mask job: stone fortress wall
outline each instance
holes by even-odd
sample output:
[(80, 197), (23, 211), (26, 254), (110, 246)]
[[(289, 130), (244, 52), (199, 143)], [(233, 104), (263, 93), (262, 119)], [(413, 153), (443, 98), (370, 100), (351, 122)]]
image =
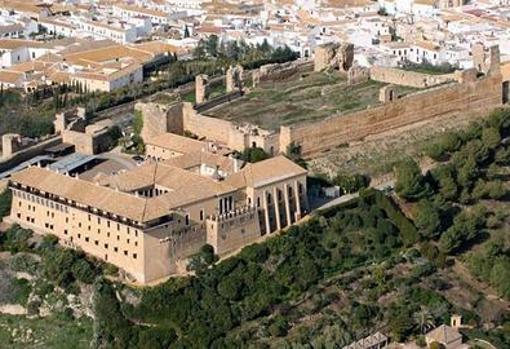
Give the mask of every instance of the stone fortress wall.
[(436, 117), (444, 117), (460, 113), (485, 113), (501, 105), (501, 76), (494, 76), (460, 84), (454, 83), (409, 95), (373, 108), (341, 116), (333, 117), (311, 124), (292, 127), (282, 127), (280, 149), (293, 142), (300, 144), (303, 156), (310, 157), (349, 142), (361, 140), (368, 136)]
[[(503, 104), (503, 86), (508, 84), (508, 77), (501, 74), (499, 47), (495, 46), (488, 49), (480, 50), (474, 57), (475, 67), (483, 67), (482, 71), (475, 69), (460, 71), (444, 76), (429, 76), (425, 81), (411, 72), (397, 74), (391, 69), (376, 70), (375, 76), (371, 74), (371, 78), (375, 80), (382, 78), (384, 82), (392, 82), (408, 86), (419, 85), (420, 80), (424, 85), (427, 82), (438, 86), (401, 97), (395, 96), (381, 100), (381, 105), (360, 111), (332, 117), (317, 122), (281, 128), (280, 149), (285, 149), (289, 144), (294, 143), (300, 144), (303, 157), (311, 157), (347, 143), (361, 140), (368, 136), (437, 117), (446, 117), (460, 113), (473, 113), (483, 115)], [(390, 85), (382, 88), (383, 92), (388, 92)]]
[(418, 88), (427, 88), (450, 82), (458, 81), (454, 73), (450, 74), (433, 75), (387, 67), (375, 66), (370, 68), (370, 79), (386, 83), (407, 86)]
[[(487, 49), (475, 44), (473, 57), (475, 68), (442, 75), (431, 75), (392, 68), (378, 67), (366, 68), (357, 66), (352, 59), (352, 45), (345, 45), (327, 45), (318, 50), (314, 61), (294, 62), (279, 65), (271, 64), (249, 72), (243, 72), (244, 82), (250, 74), (255, 85), (284, 78), (299, 72), (335, 69), (346, 75), (350, 84), (356, 84), (370, 79), (390, 84), (381, 89), (380, 104), (364, 110), (333, 116), (320, 121), (281, 127), (279, 131), (266, 131), (254, 125), (237, 125), (233, 122), (207, 116), (207, 111), (199, 111), (191, 103), (179, 103), (168, 108), (175, 112), (153, 113), (154, 106), (142, 104), (137, 105), (137, 109), (143, 110), (144, 124), (148, 128), (164, 128), (164, 132), (174, 132), (180, 134), (189, 131), (196, 135), (222, 143), (231, 148), (240, 151), (253, 146), (261, 147), (270, 154), (285, 152), (288, 146), (293, 143), (300, 143), (303, 156), (308, 158), (347, 143), (361, 140), (368, 136), (437, 117), (446, 117), (460, 113), (471, 113), (484, 114), (506, 102), (504, 96), (509, 95), (510, 65), (500, 63), (498, 46)], [(398, 96), (392, 84), (425, 89), (402, 97)]]
[(54, 122), (55, 132), (61, 135), (63, 143), (73, 144), (76, 151), (85, 154), (92, 155), (97, 154), (109, 148), (111, 140), (109, 132), (114, 126), (111, 120), (106, 119), (95, 123), (90, 123), (87, 119), (85, 109), (79, 107), (67, 110), (56, 114)]

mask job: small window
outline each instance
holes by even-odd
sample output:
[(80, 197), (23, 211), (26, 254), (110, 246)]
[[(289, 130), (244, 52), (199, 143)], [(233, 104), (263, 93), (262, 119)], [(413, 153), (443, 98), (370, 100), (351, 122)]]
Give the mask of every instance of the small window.
[(135, 259), (137, 259), (137, 255), (135, 252), (133, 255), (134, 260)]

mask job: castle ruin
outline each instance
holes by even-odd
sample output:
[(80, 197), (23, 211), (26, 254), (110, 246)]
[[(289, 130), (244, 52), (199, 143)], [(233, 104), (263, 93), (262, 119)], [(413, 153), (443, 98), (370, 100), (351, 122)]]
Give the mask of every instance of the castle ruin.
[(354, 60), (354, 45), (351, 43), (330, 43), (318, 46), (315, 50), (314, 67), (314, 71), (318, 72), (329, 69), (335, 69), (347, 73), (353, 64)]
[(242, 91), (243, 87), (244, 74), (244, 70), (242, 66), (238, 64), (234, 67), (230, 66), (227, 71), (226, 74), (226, 93), (230, 93), (236, 90)]
[(209, 97), (209, 87), (208, 85), (209, 81), (209, 77), (205, 74), (201, 74), (196, 76), (195, 81), (195, 100), (198, 105), (207, 101)]

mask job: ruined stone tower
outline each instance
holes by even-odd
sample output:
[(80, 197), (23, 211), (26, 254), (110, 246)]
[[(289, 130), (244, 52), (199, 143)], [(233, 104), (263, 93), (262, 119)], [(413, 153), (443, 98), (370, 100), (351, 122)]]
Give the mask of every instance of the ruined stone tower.
[(242, 66), (241, 65), (237, 65), (234, 67), (230, 66), (226, 73), (226, 92), (228, 93), (232, 92), (236, 89), (242, 90), (243, 86), (244, 70)]
[(352, 65), (354, 60), (354, 45), (351, 43), (331, 43), (327, 44), (321, 45), (315, 49), (314, 66), (314, 71), (318, 72), (327, 69), (335, 69), (344, 72), (348, 72)]
[(195, 79), (195, 99), (197, 104), (200, 104), (205, 102), (208, 98), (208, 81), (209, 79), (207, 75), (203, 74), (199, 75), (197, 75)]
[(492, 46), (487, 49), (485, 47), (482, 43), (475, 43), (472, 48), (472, 53), (473, 61), (474, 65), (478, 72), (482, 73), (486, 75), (491, 75), (495, 73), (499, 73), (500, 63), (500, 55), (499, 46)]

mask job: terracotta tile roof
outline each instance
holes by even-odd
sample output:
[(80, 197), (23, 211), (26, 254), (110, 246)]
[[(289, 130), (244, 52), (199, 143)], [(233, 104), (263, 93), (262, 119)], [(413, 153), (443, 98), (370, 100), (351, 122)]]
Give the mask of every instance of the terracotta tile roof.
[[(123, 58), (132, 58), (141, 64), (149, 62), (157, 55), (163, 53), (163, 52), (156, 51), (157, 45), (147, 46), (145, 51), (143, 46), (139, 47), (137, 45), (129, 46), (125, 46), (118, 44), (113, 44), (99, 47), (94, 49), (68, 53), (64, 54), (65, 60), (72, 64), (87, 66), (90, 64), (107, 62), (108, 61), (112, 61)], [(159, 48), (166, 49), (170, 47), (159, 46)]]
[(0, 83), (4, 83), (13, 84), (17, 83), (19, 80), (24, 78), (24, 74), (22, 72), (18, 72), (5, 70), (0, 70)]
[(55, 83), (68, 83), (71, 81), (70, 74), (65, 72), (61, 72), (57, 71), (58, 72), (53, 73), (48, 76), (48, 79)]
[(43, 47), (43, 44), (40, 42), (30, 40), (16, 39), (0, 39), (0, 49), (11, 50), (16, 49), (22, 47)]
[(173, 53), (175, 52), (179, 53), (184, 51), (184, 49), (173, 45), (170, 45), (160, 41), (149, 41), (151, 42), (146, 42), (138, 44), (132, 44), (127, 47), (129, 48), (139, 50), (145, 53), (160, 54), (164, 54), (169, 52)]
[(189, 170), (198, 167), (203, 164), (212, 167), (218, 167), (222, 171), (231, 174), (239, 171), (243, 165), (243, 161), (234, 159), (218, 154), (202, 151), (190, 153), (163, 161), (162, 163), (171, 166)]
[(41, 191), (59, 196), (83, 205), (92, 207), (140, 222), (144, 221), (144, 212), (146, 203), (146, 199), (104, 187), (82, 180), (62, 175), (47, 169), (35, 167), (31, 167), (12, 175), (11, 181), (35, 188)]
[(112, 65), (96, 65), (94, 70), (87, 70), (76, 73), (72, 75), (77, 79), (91, 80), (106, 81), (113, 81), (141, 69), (141, 65), (135, 62), (132, 62), (127, 65), (120, 65), (116, 66)]
[(187, 137), (181, 136), (171, 133), (164, 133), (160, 135), (155, 137), (154, 137), (146, 142), (146, 144), (151, 145), (185, 154), (207, 150), (207, 144), (201, 141), (197, 140)]
[(35, 71), (40, 72), (45, 71), (55, 65), (55, 63), (49, 62), (44, 62), (36, 60), (34, 61), (30, 61), (14, 65), (13, 66), (9, 68), (9, 70), (19, 72), (28, 72)]
[[(43, 168), (31, 167), (11, 175), (11, 181), (19, 183), (75, 202), (81, 205), (87, 206), (138, 222), (147, 222), (169, 214), (170, 212), (201, 201), (213, 199), (219, 196), (234, 192), (238, 189), (248, 186), (256, 187), (301, 175), (305, 175), (307, 171), (282, 156), (280, 156), (247, 166), (239, 172), (229, 177), (224, 181), (217, 181), (183, 169), (172, 166), (168, 163), (148, 163), (133, 170), (110, 176), (96, 176), (97, 183), (71, 177)], [(136, 196), (133, 192), (156, 186), (166, 188), (169, 192), (156, 197), (146, 198)]]
[(20, 0), (16, 1), (8, 0), (0, 0), (0, 7), (8, 9), (12, 9), (20, 12), (24, 12), (38, 14), (40, 13), (43, 7), (51, 8), (51, 4), (47, 5), (41, 5), (37, 2), (28, 0)]
[(284, 156), (278, 156), (256, 163), (247, 165), (239, 172), (229, 177), (224, 182), (236, 188), (249, 187), (260, 187), (283, 180), (297, 176), (306, 175), (307, 171)]
[(168, 16), (165, 12), (154, 10), (147, 8), (130, 5), (124, 4), (120, 3), (122, 4), (116, 4), (115, 6), (122, 9), (133, 12), (140, 13), (146, 15), (157, 17), (160, 17), (167, 18)]
[(449, 344), (456, 341), (463, 336), (455, 329), (449, 326), (443, 324), (430, 332), (426, 334), (426, 337), (434, 341), (448, 345)]
[(439, 51), (440, 47), (436, 43), (428, 41), (421, 40), (417, 40), (415, 43), (415, 45), (424, 49), (432, 51)]

